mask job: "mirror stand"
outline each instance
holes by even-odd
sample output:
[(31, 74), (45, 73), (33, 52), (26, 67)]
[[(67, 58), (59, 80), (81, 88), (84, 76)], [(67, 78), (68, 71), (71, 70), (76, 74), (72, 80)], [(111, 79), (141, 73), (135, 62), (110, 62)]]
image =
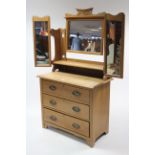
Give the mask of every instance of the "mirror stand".
[[(48, 29), (48, 33), (45, 33), (47, 26), (41, 26), (45, 19), (38, 18), (40, 22), (42, 20), (39, 27), (34, 24), (34, 50), (36, 56), (38, 51), (36, 45), (38, 45), (42, 55), (46, 53), (45, 47), (50, 46), (50, 42), (47, 42), (50, 33), (55, 39), (55, 56), (52, 62), (52, 72), (45, 74), (39, 75), (40, 81), (40, 85), (42, 120), (42, 124), (43, 128), (54, 127), (84, 139), (89, 146), (93, 147), (97, 139), (99, 139), (103, 134), (107, 134), (109, 131), (109, 115), (110, 93), (110, 83), (113, 77), (123, 78), (124, 33), (124, 23), (125, 17), (123, 13), (117, 15), (113, 15), (105, 13), (93, 14), (93, 8), (87, 9), (77, 9), (77, 15), (70, 14), (66, 14), (66, 29)], [(78, 58), (72, 59), (67, 57), (68, 53), (82, 54), (83, 57), (88, 55), (93, 58), (97, 55), (103, 56), (102, 58), (104, 62), (79, 59)], [(39, 40), (43, 40), (46, 34), (46, 44), (45, 44)], [(37, 63), (37, 67), (39, 66), (35, 55), (35, 61)], [(49, 50), (49, 59), (51, 59)], [(34, 23), (39, 22), (34, 20)]]

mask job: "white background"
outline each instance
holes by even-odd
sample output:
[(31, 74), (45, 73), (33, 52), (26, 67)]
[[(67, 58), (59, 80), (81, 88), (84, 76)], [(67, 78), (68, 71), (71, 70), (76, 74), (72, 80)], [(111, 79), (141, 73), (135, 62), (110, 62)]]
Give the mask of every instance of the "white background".
[[(32, 58), (28, 56), (32, 52), (25, 49), (25, 34), (26, 28), (25, 17), (25, 1), (17, 0), (12, 1), (10, 0), (0, 1), (0, 17), (1, 21), (0, 24), (1, 35), (0, 39), (1, 55), (0, 68), (1, 72), (0, 77), (0, 142), (0, 154), (7, 155), (22, 155), (26, 154), (25, 141), (26, 134), (25, 131), (25, 105), (27, 104), (29, 109), (29, 105), (30, 95), (27, 93), (27, 103), (26, 101), (26, 64), (25, 59), (27, 54), (27, 59), (31, 65), (27, 65), (29, 70), (33, 64)], [(138, 0), (136, 1), (132, 0), (130, 4), (130, 56), (125, 50), (127, 60), (129, 55), (130, 57), (130, 88), (129, 86), (130, 93), (129, 97), (130, 107), (130, 155), (138, 155), (155, 154), (154, 144), (155, 132), (154, 117), (155, 119), (154, 106), (155, 101), (154, 96), (154, 81), (155, 77), (154, 70), (154, 36), (155, 32), (154, 28), (155, 26), (154, 17), (154, 5), (152, 0)], [(110, 134), (99, 140), (93, 149), (89, 149), (84, 143), (80, 142), (71, 136), (63, 134), (58, 134), (58, 132), (47, 130), (39, 130), (39, 128), (31, 128), (33, 131), (37, 129), (36, 134), (31, 138), (35, 137), (33, 142), (33, 151), (42, 148), (49, 148), (49, 146), (53, 149), (59, 151), (55, 153), (48, 151), (41, 154), (56, 154), (68, 151), (72, 148), (72, 153), (80, 150), (82, 151), (76, 153), (91, 154), (104, 154), (114, 153), (113, 150), (116, 150), (119, 155), (123, 152), (117, 150), (124, 150), (118, 147), (121, 145), (114, 142), (118, 137), (122, 143), (121, 138), (115, 135), (120, 135), (121, 131), (119, 132), (121, 124), (118, 125), (118, 130), (113, 131), (113, 125), (116, 123), (112, 121), (115, 115), (113, 107), (117, 101), (111, 101)], [(39, 104), (35, 102), (31, 105), (34, 110), (34, 114), (29, 110), (26, 112), (32, 115), (33, 120), (28, 122), (27, 126), (30, 130), (29, 125), (36, 127), (38, 127), (40, 123), (38, 119)], [(129, 91), (122, 88), (123, 81), (113, 80), (111, 94), (116, 88), (118, 92), (118, 96), (124, 92), (121, 91)], [(27, 82), (27, 92), (31, 89), (35, 89), (39, 91), (37, 88), (37, 79), (31, 81), (31, 87), (29, 87)], [(27, 77), (35, 75), (40, 72), (44, 72), (44, 70), (40, 71), (40, 69), (34, 69), (31, 73), (27, 73)], [(59, 142), (59, 149), (52, 147), (54, 143), (53, 141)], [(112, 5), (109, 4), (108, 7), (104, 5), (99, 7), (106, 8), (104, 10), (111, 9)], [(112, 139), (114, 143), (113, 147), (108, 147), (110, 143), (110, 139)], [(39, 132), (44, 136), (46, 131), (46, 137), (38, 137)], [(119, 2), (116, 6), (122, 8)], [(39, 122), (33, 122), (35, 114), (35, 119)], [(123, 111), (119, 111), (119, 115), (121, 115)], [(32, 94), (30, 98), (33, 98), (34, 94)], [(51, 139), (54, 135), (56, 135), (54, 139)], [(59, 141), (63, 137), (64, 141)], [(46, 10), (43, 5), (40, 9), (43, 8)], [(49, 138), (51, 142), (51, 146), (49, 143)], [(26, 141), (29, 143), (30, 138)], [(129, 61), (125, 60), (125, 64)], [(128, 71), (124, 75), (128, 75)], [(31, 93), (39, 93), (31, 91)], [(112, 131), (116, 133), (112, 135)], [(113, 136), (116, 138), (108, 138)], [(70, 5), (71, 1), (66, 6)], [(34, 101), (39, 100), (34, 98)], [(43, 140), (44, 143), (39, 143)], [(114, 98), (115, 94), (111, 97)]]
[[(119, 155), (128, 155), (128, 99), (128, 52), (129, 54), (128, 47), (128, 0), (118, 0), (117, 3), (112, 0), (110, 0), (103, 2), (103, 0), (94, 0), (96, 1), (84, 0), (86, 1), (80, 0), (73, 1), (67, 0), (43, 0), (27, 0), (27, 16), (26, 20), (27, 40), (27, 90), (27, 154), (30, 155), (35, 155), (33, 154), (42, 155), (58, 154), (62, 155), (69, 154), (67, 155), (82, 154), (80, 155), (89, 154), (94, 154)], [(52, 129), (52, 131), (46, 129), (42, 129), (41, 124), (40, 94), (39, 91), (39, 79), (35, 78), (37, 74), (45, 73), (51, 71), (51, 67), (47, 68), (35, 68), (34, 65), (32, 25), (32, 16), (44, 16), (49, 15), (51, 18), (51, 28), (65, 28), (65, 21), (64, 17), (66, 12), (76, 13), (75, 8), (88, 8), (90, 7), (94, 7), (94, 13), (103, 12), (109, 12), (113, 14), (116, 14), (120, 12), (124, 12), (126, 16), (125, 26), (125, 65), (124, 80), (119, 80), (117, 79), (111, 82), (111, 91), (110, 114), (110, 130), (108, 135), (101, 138), (97, 141), (94, 148), (92, 149), (79, 139), (63, 132)]]

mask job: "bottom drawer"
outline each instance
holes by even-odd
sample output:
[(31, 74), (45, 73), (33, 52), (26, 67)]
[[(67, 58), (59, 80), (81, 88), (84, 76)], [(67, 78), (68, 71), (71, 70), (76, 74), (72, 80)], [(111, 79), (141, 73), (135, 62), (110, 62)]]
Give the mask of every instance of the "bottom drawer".
[(89, 137), (89, 123), (84, 121), (79, 120), (72, 117), (67, 116), (60, 113), (54, 112), (56, 111), (49, 110), (45, 108), (43, 109), (44, 119), (45, 121), (50, 122), (57, 125), (73, 131), (80, 134), (85, 136), (88, 137)]

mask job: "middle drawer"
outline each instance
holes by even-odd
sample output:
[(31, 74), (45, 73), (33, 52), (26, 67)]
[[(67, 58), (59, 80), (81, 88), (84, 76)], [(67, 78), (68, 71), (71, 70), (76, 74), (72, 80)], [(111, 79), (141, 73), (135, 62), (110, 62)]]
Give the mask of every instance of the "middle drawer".
[(84, 119), (85, 120), (89, 120), (89, 106), (82, 104), (77, 103), (55, 97), (49, 95), (43, 94), (43, 106), (51, 108), (67, 114), (74, 116), (78, 118)]

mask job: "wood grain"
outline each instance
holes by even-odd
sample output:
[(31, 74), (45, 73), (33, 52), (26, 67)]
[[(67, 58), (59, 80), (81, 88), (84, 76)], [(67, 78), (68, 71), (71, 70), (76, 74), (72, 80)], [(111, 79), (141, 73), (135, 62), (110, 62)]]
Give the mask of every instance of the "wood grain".
[[(63, 85), (60, 83), (55, 82), (47, 80), (42, 80), (42, 92), (43, 92), (50, 95), (58, 96), (62, 95)], [(52, 86), (54, 89), (51, 89)]]
[[(89, 90), (87, 89), (82, 89), (80, 88), (67, 85), (64, 85), (64, 92), (63, 94), (64, 98), (68, 99), (72, 101), (79, 102), (85, 104), (89, 104)], [(77, 96), (76, 94), (77, 91)]]
[[(58, 72), (52, 72), (54, 73), (50, 73), (39, 75), (38, 76), (39, 78), (54, 82), (67, 84), (72, 86), (76, 86), (80, 88), (83, 88), (92, 89), (99, 85), (101, 85), (105, 83), (109, 82), (109, 78), (108, 80), (103, 80), (99, 78), (95, 78), (87, 76), (77, 75), (68, 73)], [(50, 84), (50, 81), (49, 84), (48, 83), (47, 88)]]
[[(43, 110), (44, 112), (44, 117), (45, 121), (52, 123), (65, 128), (85, 136), (88, 137), (89, 137), (89, 123), (78, 119), (76, 119), (72, 117), (70, 117), (66, 115), (64, 115), (60, 113), (44, 108)], [(73, 124), (77, 124), (78, 127), (76, 129), (76, 125), (75, 128)]]
[(103, 71), (103, 63), (95, 62), (85, 61), (81, 61), (66, 59), (68, 60), (63, 60), (55, 61), (54, 64), (62, 65), (67, 66), (72, 66), (77, 67), (90, 69), (99, 70)]
[[(89, 146), (93, 147), (97, 138), (101, 136), (104, 133), (108, 133), (109, 127), (109, 109), (110, 87), (110, 83), (111, 79), (108, 78), (104, 80), (100, 79), (66, 73), (54, 72), (41, 76), (40, 75), (41, 81), (41, 90), (43, 121), (43, 127), (47, 128), (50, 123), (53, 127), (59, 128), (65, 131), (67, 131), (80, 137), (84, 138)], [(48, 90), (51, 84), (58, 88), (56, 92), (54, 93)], [(84, 96), (80, 96), (74, 97), (72, 93), (74, 90), (79, 91)], [(80, 108), (80, 113), (74, 112), (73, 107)], [(91, 90), (89, 84), (92, 84), (93, 79), (98, 83), (91, 85)], [(55, 100), (57, 104), (51, 105), (51, 100)], [(53, 118), (57, 120), (51, 120), (50, 116)], [(56, 77), (57, 82), (53, 81)], [(64, 78), (64, 83), (62, 80), (62, 76)], [(71, 81), (75, 81), (74, 85)], [(78, 126), (78, 129), (74, 128)], [(76, 80), (80, 80), (80, 82)], [(68, 80), (67, 83), (65, 81)], [(88, 81), (92, 81), (89, 83)]]
[[(82, 119), (89, 121), (89, 106), (77, 103), (78, 102), (72, 102), (68, 100), (63, 99), (48, 95), (44, 94), (43, 95), (43, 106), (49, 108), (50, 108), (59, 112), (61, 112), (65, 114), (67, 114), (74, 117)], [(79, 109), (80, 111), (79, 112), (73, 111), (74, 107), (80, 108)], [(55, 104), (51, 104), (51, 101), (55, 102)]]

